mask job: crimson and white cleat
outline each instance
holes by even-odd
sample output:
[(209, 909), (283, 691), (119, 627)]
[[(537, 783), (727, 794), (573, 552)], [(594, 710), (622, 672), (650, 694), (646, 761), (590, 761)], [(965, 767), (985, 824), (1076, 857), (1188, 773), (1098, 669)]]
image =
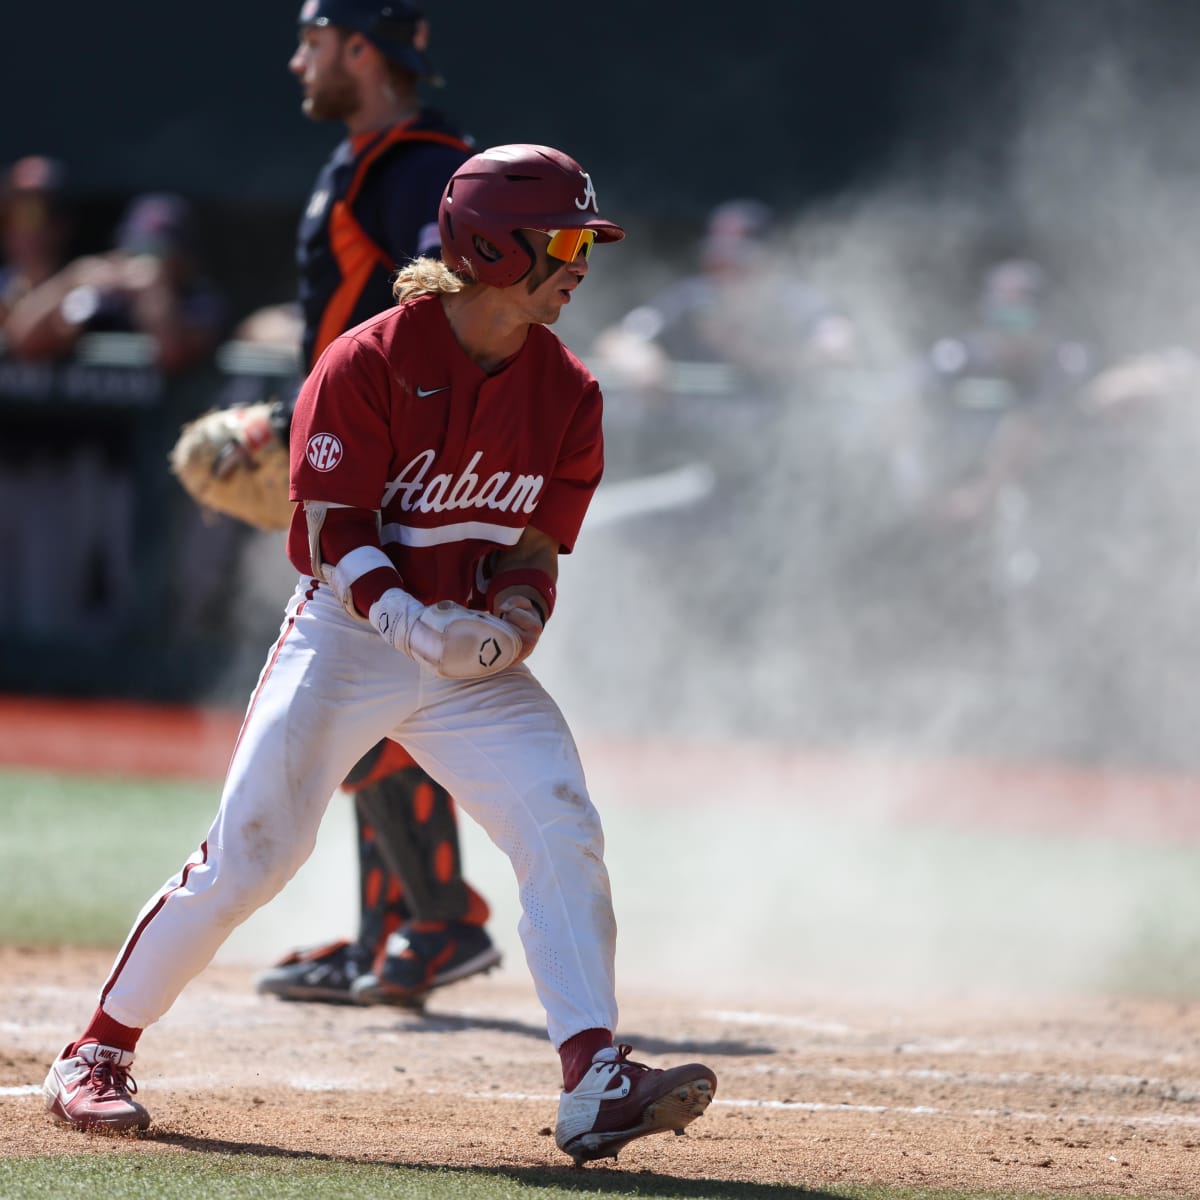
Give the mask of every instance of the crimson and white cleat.
[(131, 1097), (138, 1089), (128, 1070), (134, 1056), (132, 1052), (88, 1042), (74, 1049), (69, 1044), (52, 1066), (43, 1085), (43, 1094), (46, 1107), (53, 1117), (81, 1129), (102, 1128), (111, 1130), (146, 1129), (150, 1123), (149, 1112)]
[(572, 1158), (577, 1167), (588, 1161), (609, 1156), (614, 1158), (629, 1142), (654, 1133), (672, 1131), (681, 1135), (691, 1121), (704, 1114), (716, 1091), (716, 1075), (707, 1067), (695, 1062), (665, 1070), (653, 1069), (628, 1059), (632, 1046), (621, 1045), (600, 1050), (594, 1057), (592, 1065), (574, 1089), (560, 1095), (555, 1137), (557, 1146)]

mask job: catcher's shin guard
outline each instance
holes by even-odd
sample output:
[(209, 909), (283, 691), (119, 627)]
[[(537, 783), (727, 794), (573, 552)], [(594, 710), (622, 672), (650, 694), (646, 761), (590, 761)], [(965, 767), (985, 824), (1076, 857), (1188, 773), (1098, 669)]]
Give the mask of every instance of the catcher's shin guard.
[(406, 907), (414, 920), (425, 922), (454, 921), (483, 925), (490, 914), (486, 902), (462, 878), (457, 822), (453, 801), (446, 790), (429, 778), (400, 747), (389, 741), (379, 745), (354, 768), (344, 785), (354, 791), (360, 825), (365, 823), (376, 835), (371, 849), (378, 852), (402, 885)]
[(356, 798), (360, 876), (360, 924), (357, 943), (377, 954), (381, 952), (390, 934), (411, 919), (413, 914), (407, 900), (402, 882), (390, 868), (382, 852), (378, 833)]
[[(360, 926), (357, 943), (380, 955), (390, 934), (414, 916), (405, 898), (403, 884), (390, 867), (381, 849), (379, 835), (369, 815), (358, 801), (358, 790), (365, 782), (411, 761), (407, 754), (392, 742), (385, 740), (375, 747), (357, 763), (343, 784), (345, 788), (355, 794), (355, 805), (360, 873)], [(399, 755), (393, 759), (391, 748)]]

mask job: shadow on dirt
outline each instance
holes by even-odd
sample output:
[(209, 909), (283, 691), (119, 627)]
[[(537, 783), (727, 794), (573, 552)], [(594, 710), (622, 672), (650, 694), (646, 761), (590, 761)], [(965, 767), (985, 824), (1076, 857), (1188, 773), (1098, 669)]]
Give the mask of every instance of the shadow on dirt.
[[(405, 1036), (424, 1033), (445, 1033), (471, 1030), (511, 1034), (549, 1043), (544, 1025), (506, 1019), (446, 1014), (433, 1014), (412, 1009), (402, 1017), (402, 1030)], [(619, 1040), (634, 1045), (636, 1059), (639, 1055), (682, 1054), (692, 1057), (707, 1055), (729, 1055), (762, 1056), (777, 1053), (777, 1047), (760, 1042), (749, 1042), (737, 1039), (693, 1040), (679, 1040), (641, 1034), (635, 1031), (622, 1030)], [(395, 1026), (382, 1025), (367, 1028), (365, 1032), (396, 1032)]]
[(289, 1159), (304, 1161), (389, 1168), (404, 1172), (425, 1173), (438, 1176), (441, 1187), (447, 1174), (461, 1174), (479, 1181), (507, 1181), (530, 1188), (549, 1188), (588, 1195), (677, 1197), (692, 1200), (846, 1200), (837, 1194), (793, 1184), (765, 1184), (733, 1179), (726, 1180), (698, 1179), (642, 1170), (624, 1171), (594, 1164), (583, 1167), (448, 1167), (444, 1165), (398, 1161), (383, 1162), (379, 1160), (286, 1149), (269, 1145), (193, 1136), (162, 1130), (138, 1136), (138, 1140), (151, 1141), (190, 1152)]

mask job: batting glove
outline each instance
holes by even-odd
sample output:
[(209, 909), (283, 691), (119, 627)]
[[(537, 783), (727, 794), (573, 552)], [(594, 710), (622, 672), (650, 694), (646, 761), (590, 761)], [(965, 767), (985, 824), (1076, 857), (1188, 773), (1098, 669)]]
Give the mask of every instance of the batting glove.
[(523, 644), (520, 633), (511, 623), (489, 614), (467, 609), (451, 601), (425, 606), (401, 589), (389, 589), (370, 608), (369, 619), (385, 641), (444, 678), (453, 679), (478, 678), (496, 673), (510, 666), (522, 656)]

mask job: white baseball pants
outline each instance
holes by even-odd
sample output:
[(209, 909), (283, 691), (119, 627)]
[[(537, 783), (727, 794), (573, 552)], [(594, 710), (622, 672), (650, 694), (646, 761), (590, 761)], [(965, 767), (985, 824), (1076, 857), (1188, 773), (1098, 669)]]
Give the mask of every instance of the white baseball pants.
[(186, 984), (204, 968), (233, 929), (281, 891), (312, 852), (328, 802), (355, 762), (384, 735), (395, 738), (455, 799), (514, 864), (523, 913), (518, 930), (554, 1047), (586, 1028), (616, 1028), (614, 961), (616, 931), (600, 819), (588, 796), (581, 761), (563, 715), (524, 664), (485, 679), (446, 681), (384, 643), (372, 627), (347, 615), (329, 588), (302, 578), (248, 707), (214, 822), (203, 845), (142, 909), (101, 995), (102, 1009), (116, 1020), (137, 1029), (149, 1026), (169, 1009)]

